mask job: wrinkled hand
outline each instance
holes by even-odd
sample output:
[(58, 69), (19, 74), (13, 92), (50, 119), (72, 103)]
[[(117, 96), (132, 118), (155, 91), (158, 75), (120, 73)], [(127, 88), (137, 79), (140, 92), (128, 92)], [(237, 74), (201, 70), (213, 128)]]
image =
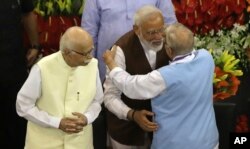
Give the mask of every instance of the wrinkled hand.
[(135, 122), (145, 131), (150, 132), (155, 131), (159, 128), (158, 127), (157, 123), (153, 122), (148, 119), (148, 117), (153, 117), (154, 115), (154, 113), (146, 110), (141, 110), (139, 111), (135, 111), (134, 116), (134, 118), (133, 116)]
[(109, 68), (111, 70), (115, 67), (117, 66), (114, 60), (117, 48), (117, 47), (118, 46), (114, 45), (111, 50), (106, 50), (103, 54), (103, 59), (106, 64)]
[(26, 55), (26, 58), (28, 63), (28, 67), (32, 66), (35, 62), (38, 56), (39, 52), (37, 49), (29, 49)]
[(77, 133), (83, 130), (83, 127), (87, 125), (87, 119), (83, 114), (76, 112), (71, 113), (75, 116), (76, 116), (76, 118), (72, 118), (68, 117), (63, 118), (60, 123), (59, 128), (60, 129), (65, 132), (70, 134), (73, 133)]
[(76, 123), (76, 124), (83, 127), (87, 125), (88, 121), (87, 123), (87, 118), (85, 117), (86, 116), (78, 112), (74, 112), (72, 113), (75, 117), (76, 115), (78, 119)]

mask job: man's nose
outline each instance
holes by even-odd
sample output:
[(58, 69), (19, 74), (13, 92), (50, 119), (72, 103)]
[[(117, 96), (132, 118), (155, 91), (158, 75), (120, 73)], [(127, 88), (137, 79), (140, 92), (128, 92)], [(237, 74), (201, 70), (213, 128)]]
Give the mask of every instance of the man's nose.
[(155, 32), (153, 36), (153, 37), (155, 40), (159, 40), (163, 39), (163, 33), (161, 32)]

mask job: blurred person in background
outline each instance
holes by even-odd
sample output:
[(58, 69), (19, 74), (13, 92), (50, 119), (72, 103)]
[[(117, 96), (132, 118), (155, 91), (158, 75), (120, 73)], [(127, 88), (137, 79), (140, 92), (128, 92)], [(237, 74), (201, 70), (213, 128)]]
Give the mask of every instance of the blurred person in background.
[[(0, 145), (8, 149), (23, 149), (25, 140), (26, 126), (27, 121), (17, 115), (15, 108), (16, 98), (17, 94), (28, 75), (28, 68), (34, 63), (37, 58), (40, 49), (38, 37), (37, 24), (36, 16), (34, 15), (33, 10), (34, 8), (32, 0), (1, 0), (0, 11), (0, 68), (1, 72), (0, 77), (0, 87), (1, 93), (0, 97), (2, 106), (0, 113), (3, 122), (0, 125), (0, 139), (1, 137)], [(28, 36), (30, 44), (30, 48), (28, 50), (23, 47), (23, 28)]]

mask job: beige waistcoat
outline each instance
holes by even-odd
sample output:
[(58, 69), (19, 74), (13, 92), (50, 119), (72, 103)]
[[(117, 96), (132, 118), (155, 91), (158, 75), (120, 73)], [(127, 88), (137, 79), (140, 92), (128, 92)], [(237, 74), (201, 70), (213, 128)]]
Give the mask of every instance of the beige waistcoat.
[[(69, 67), (65, 62), (60, 51), (56, 53), (46, 57), (39, 61), (38, 65), (41, 71), (42, 88), (41, 97), (37, 100), (36, 105), (40, 110), (48, 112), (49, 115), (56, 117), (73, 117), (72, 112), (79, 112), (84, 113), (87, 109), (91, 103), (95, 96), (96, 90), (97, 61), (94, 57), (87, 66), (81, 66), (74, 68)], [(53, 128), (48, 128), (42, 127), (36, 124), (29, 121), (27, 128), (26, 142), (25, 149), (93, 149), (92, 130), (92, 125), (88, 125), (84, 128), (82, 132), (75, 134), (68, 134), (64, 132), (59, 129)]]

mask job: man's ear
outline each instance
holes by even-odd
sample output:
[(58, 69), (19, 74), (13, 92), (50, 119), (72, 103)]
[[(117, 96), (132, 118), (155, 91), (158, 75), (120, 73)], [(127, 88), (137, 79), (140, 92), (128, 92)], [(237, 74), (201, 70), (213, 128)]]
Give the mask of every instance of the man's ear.
[(68, 55), (70, 52), (70, 50), (66, 49), (65, 48), (62, 52), (63, 54)]
[(133, 25), (133, 29), (136, 35), (138, 36), (140, 33), (140, 31), (139, 26), (135, 25)]
[(169, 47), (165, 46), (165, 47), (166, 52), (168, 56), (172, 61), (173, 56), (172, 49)]

